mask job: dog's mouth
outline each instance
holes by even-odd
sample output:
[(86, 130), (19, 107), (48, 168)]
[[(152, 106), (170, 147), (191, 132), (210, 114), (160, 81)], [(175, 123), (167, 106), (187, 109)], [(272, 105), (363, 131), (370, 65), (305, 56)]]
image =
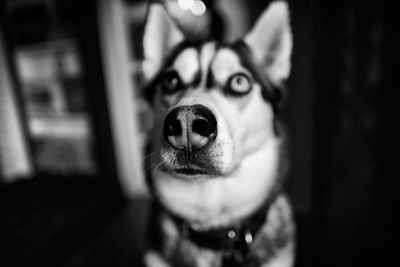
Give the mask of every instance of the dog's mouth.
[(165, 163), (161, 165), (161, 169), (165, 172), (177, 177), (178, 178), (204, 177), (211, 177), (219, 175), (219, 174), (216, 169), (210, 166), (201, 166), (193, 164), (178, 165), (172, 164), (174, 165), (166, 164)]
[(195, 150), (189, 151), (192, 153), (186, 153), (188, 151), (171, 149), (170, 147), (164, 147), (160, 153), (160, 157), (161, 161), (160, 168), (163, 172), (167, 173), (173, 176), (177, 176), (179, 178), (191, 178), (192, 176), (201, 177), (211, 177), (221, 175), (221, 172), (218, 166), (218, 158), (209, 149), (199, 150)]
[(211, 173), (206, 170), (202, 168), (182, 167), (184, 168), (178, 168), (173, 170), (173, 172), (174, 172), (181, 175), (189, 176), (206, 175), (211, 175)]

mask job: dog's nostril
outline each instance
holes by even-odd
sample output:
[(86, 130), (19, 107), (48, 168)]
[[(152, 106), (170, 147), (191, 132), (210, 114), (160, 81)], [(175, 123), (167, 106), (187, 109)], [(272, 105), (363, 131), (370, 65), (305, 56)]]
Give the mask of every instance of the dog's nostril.
[(175, 136), (182, 135), (182, 127), (181, 122), (178, 118), (179, 109), (173, 109), (166, 117), (164, 122), (164, 126), (163, 133), (164, 137), (168, 142), (168, 138), (171, 136)]
[(172, 119), (172, 120), (165, 124), (164, 134), (167, 136), (174, 136), (181, 135), (182, 133), (182, 128), (181, 123), (180, 121), (176, 119)]
[(211, 121), (203, 119), (195, 119), (192, 123), (192, 132), (196, 133), (204, 137), (209, 137), (215, 133), (216, 131), (216, 124)]

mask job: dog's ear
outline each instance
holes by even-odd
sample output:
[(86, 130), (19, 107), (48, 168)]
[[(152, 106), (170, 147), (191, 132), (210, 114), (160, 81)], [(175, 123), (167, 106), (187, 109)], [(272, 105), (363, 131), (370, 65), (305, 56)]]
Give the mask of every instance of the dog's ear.
[(144, 54), (143, 71), (146, 80), (152, 79), (162, 66), (166, 57), (177, 44), (184, 40), (184, 36), (183, 34), (167, 12), (166, 8), (161, 4), (152, 4), (149, 8), (148, 15), (143, 36), (143, 50)]
[(280, 86), (289, 75), (291, 66), (290, 59), (292, 48), (292, 38), (289, 15), (288, 4), (283, 1), (276, 1), (271, 3), (267, 9), (265, 10), (252, 29), (244, 38), (245, 43), (249, 46), (253, 53), (255, 60), (265, 68), (272, 82), (276, 85)]

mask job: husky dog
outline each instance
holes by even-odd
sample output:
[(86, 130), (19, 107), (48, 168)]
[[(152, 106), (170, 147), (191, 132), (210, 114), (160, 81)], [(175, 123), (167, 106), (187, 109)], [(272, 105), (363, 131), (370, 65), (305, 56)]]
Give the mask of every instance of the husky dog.
[(214, 266), (245, 266), (286, 267), (294, 265), (295, 229), (290, 205), (281, 187), (287, 164), (285, 159), (284, 132), (277, 118), (285, 80), (289, 76), (292, 39), (287, 2), (277, 1), (270, 4), (247, 35), (242, 39), (231, 44), (218, 43), (214, 41), (192, 42), (188, 40), (162, 4), (154, 3), (150, 5), (143, 38), (144, 56), (144, 73), (148, 83), (145, 92), (154, 112), (154, 127), (152, 137), (150, 167), (150, 187), (157, 203), (150, 225), (150, 245), (144, 257), (145, 264), (150, 267), (167, 266), (209, 267)]

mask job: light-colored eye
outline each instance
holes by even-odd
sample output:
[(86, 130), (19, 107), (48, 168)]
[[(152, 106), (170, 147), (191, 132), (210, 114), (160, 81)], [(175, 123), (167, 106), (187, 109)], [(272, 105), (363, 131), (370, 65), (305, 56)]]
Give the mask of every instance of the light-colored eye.
[(252, 88), (252, 82), (251, 80), (246, 74), (242, 73), (239, 73), (232, 75), (229, 80), (227, 85), (227, 92), (231, 94), (241, 95), (246, 94), (250, 92)]
[(169, 71), (168, 71), (162, 76), (161, 80), (161, 84), (163, 93), (170, 94), (174, 93), (179, 90), (181, 89), (182, 85), (181, 80), (177, 72), (173, 70)]

